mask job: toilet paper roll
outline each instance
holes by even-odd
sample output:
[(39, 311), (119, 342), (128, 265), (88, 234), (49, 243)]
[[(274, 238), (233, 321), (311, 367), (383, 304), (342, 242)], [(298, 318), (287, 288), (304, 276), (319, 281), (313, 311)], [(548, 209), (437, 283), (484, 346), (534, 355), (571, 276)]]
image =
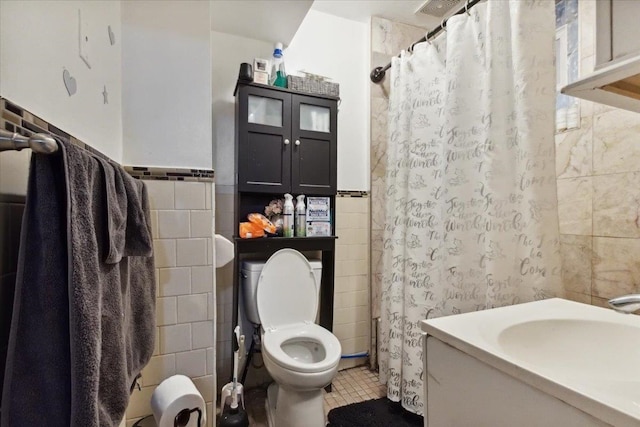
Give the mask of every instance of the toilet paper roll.
[[(204, 399), (190, 379), (183, 375), (175, 375), (164, 380), (154, 391), (151, 398), (151, 408), (158, 427), (174, 427), (174, 421), (176, 416), (183, 410), (191, 410), (198, 407), (202, 413), (202, 427), (206, 422), (206, 409)], [(197, 426), (197, 412), (192, 412), (188, 426)]]

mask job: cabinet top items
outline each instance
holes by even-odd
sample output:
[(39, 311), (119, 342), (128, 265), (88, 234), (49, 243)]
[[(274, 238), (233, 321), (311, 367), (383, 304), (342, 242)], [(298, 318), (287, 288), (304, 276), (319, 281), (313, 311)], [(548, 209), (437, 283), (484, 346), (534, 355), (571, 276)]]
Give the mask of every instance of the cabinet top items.
[(255, 83), (251, 83), (238, 80), (235, 87), (234, 92), (234, 96), (238, 95), (239, 86), (248, 86), (252, 87), (268, 89), (285, 93), (302, 95), (309, 96), (317, 98), (331, 100), (336, 101), (340, 101), (339, 97), (318, 94), (292, 90), (290, 89), (267, 85)]

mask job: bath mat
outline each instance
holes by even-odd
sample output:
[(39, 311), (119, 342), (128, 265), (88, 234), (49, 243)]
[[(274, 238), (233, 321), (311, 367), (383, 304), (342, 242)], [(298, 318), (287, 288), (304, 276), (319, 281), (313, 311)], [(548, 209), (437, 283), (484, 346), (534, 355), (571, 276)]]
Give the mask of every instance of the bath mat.
[(328, 414), (329, 427), (386, 427), (390, 426), (397, 427), (422, 427), (424, 422), (423, 417), (412, 413), (401, 407), (400, 403), (392, 401), (386, 398), (377, 399), (356, 403), (333, 409)]

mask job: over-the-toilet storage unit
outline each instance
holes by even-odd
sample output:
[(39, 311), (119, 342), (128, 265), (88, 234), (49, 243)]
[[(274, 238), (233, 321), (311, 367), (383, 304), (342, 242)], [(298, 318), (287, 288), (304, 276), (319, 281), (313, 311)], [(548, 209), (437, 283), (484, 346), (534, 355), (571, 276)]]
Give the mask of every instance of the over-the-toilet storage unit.
[[(335, 247), (335, 198), (337, 187), (337, 114), (339, 97), (301, 93), (287, 89), (239, 81), (234, 94), (236, 98), (235, 167), (235, 205), (234, 228), (237, 232), (240, 222), (245, 221), (248, 213), (257, 212), (262, 213), (271, 200), (283, 197), (284, 193), (329, 197), (332, 219), (331, 236), (321, 237), (275, 237), (252, 239), (234, 238), (235, 246), (232, 325), (238, 324), (238, 315), (241, 267), (246, 258), (266, 260), (280, 249), (290, 248), (303, 252), (320, 253), (322, 266), (319, 296), (318, 324), (332, 332), (333, 314)], [(315, 120), (316, 126), (310, 126), (312, 114), (315, 118), (322, 116), (324, 120)], [(234, 331), (229, 329), (228, 333), (231, 338)]]

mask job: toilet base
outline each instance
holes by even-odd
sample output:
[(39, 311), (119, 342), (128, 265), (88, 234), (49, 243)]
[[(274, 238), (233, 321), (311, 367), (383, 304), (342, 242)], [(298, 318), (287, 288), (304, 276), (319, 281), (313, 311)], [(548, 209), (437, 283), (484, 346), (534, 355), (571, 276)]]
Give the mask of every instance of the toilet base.
[(277, 397), (278, 387), (277, 383), (273, 382), (268, 386), (267, 393), (267, 397), (265, 400), (265, 406), (268, 422), (268, 427), (275, 427), (275, 418)]
[(326, 419), (324, 411), (323, 390), (303, 391), (289, 389), (274, 382), (268, 387), (267, 394), (267, 398), (265, 403), (268, 419), (269, 427), (326, 427)]

